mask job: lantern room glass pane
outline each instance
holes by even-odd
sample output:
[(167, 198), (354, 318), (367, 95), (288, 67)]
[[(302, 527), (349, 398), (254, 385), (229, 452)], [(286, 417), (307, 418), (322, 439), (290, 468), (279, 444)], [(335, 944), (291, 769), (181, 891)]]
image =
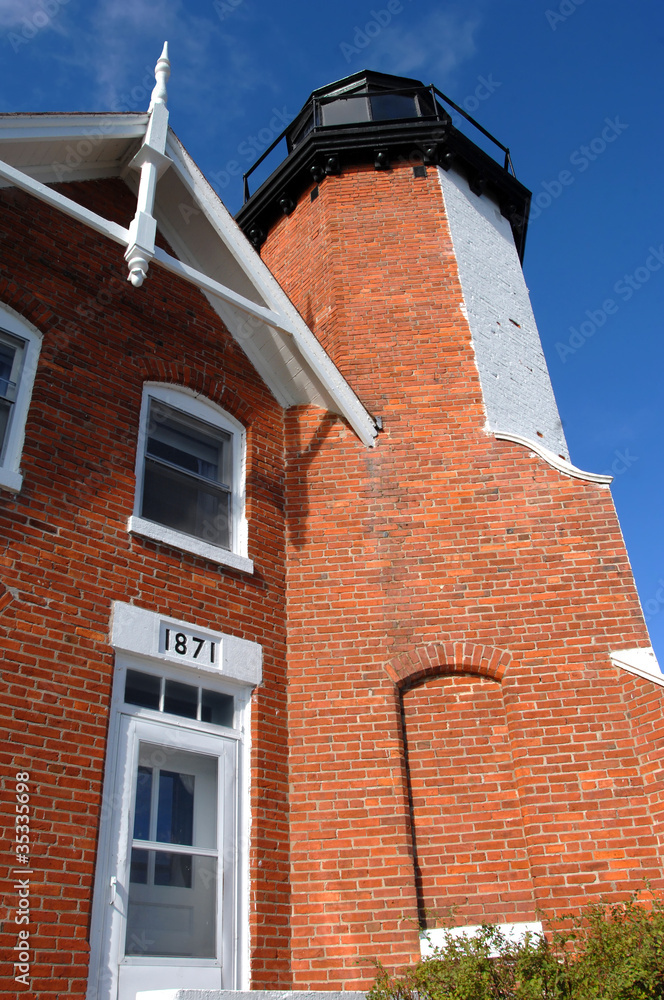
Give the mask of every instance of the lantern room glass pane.
[(418, 116), (414, 96), (401, 94), (373, 94), (371, 100), (372, 120), (381, 120), (413, 118)]
[(328, 103), (322, 103), (320, 108), (323, 126), (327, 126), (369, 121), (370, 117), (368, 97), (364, 94), (341, 97)]

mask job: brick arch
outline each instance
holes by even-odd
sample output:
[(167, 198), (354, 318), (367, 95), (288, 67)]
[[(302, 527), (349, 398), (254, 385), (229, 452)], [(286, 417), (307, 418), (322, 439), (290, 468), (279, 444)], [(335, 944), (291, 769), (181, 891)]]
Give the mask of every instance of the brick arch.
[(53, 312), (41, 301), (14, 282), (7, 279), (0, 279), (0, 301), (15, 311), (20, 317), (34, 326), (43, 335), (58, 323), (59, 317)]
[(183, 363), (172, 362), (168, 363), (154, 358), (141, 359), (140, 369), (144, 381), (152, 381), (191, 389), (217, 404), (246, 426), (251, 424), (254, 414), (254, 408), (236, 391), (225, 384), (224, 376), (208, 372), (204, 372)]
[(498, 681), (502, 680), (512, 660), (510, 652), (494, 647), (464, 642), (443, 642), (420, 646), (392, 659), (384, 668), (392, 680), (400, 689), (414, 686), (431, 677), (447, 674), (473, 674)]

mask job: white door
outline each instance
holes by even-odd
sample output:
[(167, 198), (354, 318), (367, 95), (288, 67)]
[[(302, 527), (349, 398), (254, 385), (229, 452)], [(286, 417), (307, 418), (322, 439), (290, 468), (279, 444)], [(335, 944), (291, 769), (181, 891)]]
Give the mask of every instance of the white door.
[(123, 1000), (134, 1000), (137, 990), (178, 988), (231, 989), (235, 986), (234, 938), (235, 892), (235, 801), (236, 743), (233, 739), (159, 722), (122, 715), (115, 788), (124, 788), (118, 799), (111, 848), (108, 917), (110, 996)]

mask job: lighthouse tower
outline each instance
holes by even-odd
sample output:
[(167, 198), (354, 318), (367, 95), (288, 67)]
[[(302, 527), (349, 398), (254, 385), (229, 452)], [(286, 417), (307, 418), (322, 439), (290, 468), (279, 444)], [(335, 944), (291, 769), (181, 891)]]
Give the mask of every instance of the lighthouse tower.
[(287, 547), (291, 920), (293, 988), (328, 989), (366, 984), (372, 957), (395, 966), (419, 954), (418, 925), (435, 937), (443, 925), (509, 924), (516, 933), (595, 898), (624, 898), (647, 878), (660, 887), (664, 787), (656, 747), (663, 692), (610, 493), (610, 477), (581, 471), (570, 459), (521, 268), (531, 194), (513, 175), (508, 152), (479, 131), (476, 144), (458, 126), (464, 121), (436, 90), (415, 80), (364, 71), (314, 92), (286, 133), (288, 156), (239, 211), (238, 222), (376, 422), (378, 432), (373, 448), (359, 441), (342, 417), (308, 404), (287, 409)]

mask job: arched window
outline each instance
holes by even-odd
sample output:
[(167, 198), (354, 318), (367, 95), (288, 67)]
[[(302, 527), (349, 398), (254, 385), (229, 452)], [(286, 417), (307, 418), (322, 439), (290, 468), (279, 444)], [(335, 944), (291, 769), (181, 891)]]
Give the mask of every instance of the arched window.
[(245, 432), (241, 424), (210, 401), (185, 388), (160, 384), (146, 384), (144, 391), (137, 450), (135, 507), (128, 530), (251, 573), (254, 564), (247, 558), (247, 526), (245, 516)]
[(7, 306), (0, 305), (0, 487), (15, 492), (21, 489), (23, 477), (20, 471), (20, 463), (24, 440), (26, 422), (41, 343), (41, 336), (36, 330)]

